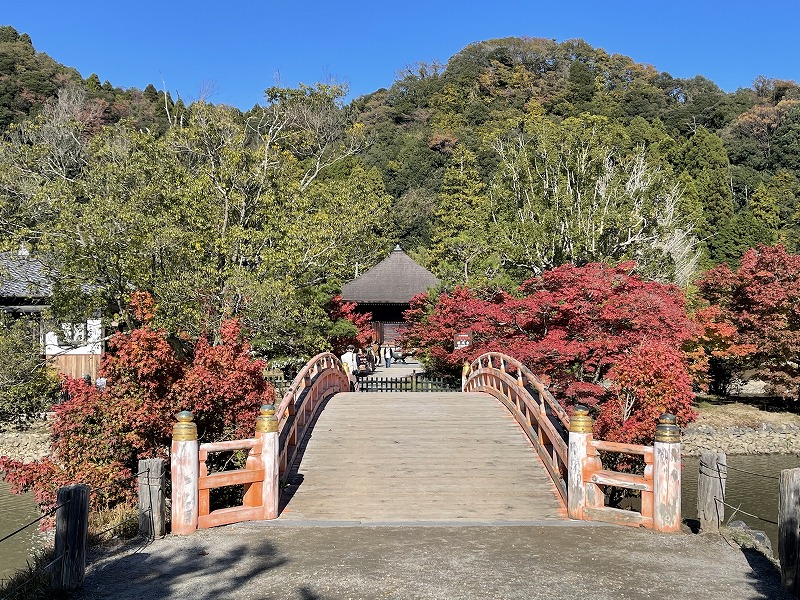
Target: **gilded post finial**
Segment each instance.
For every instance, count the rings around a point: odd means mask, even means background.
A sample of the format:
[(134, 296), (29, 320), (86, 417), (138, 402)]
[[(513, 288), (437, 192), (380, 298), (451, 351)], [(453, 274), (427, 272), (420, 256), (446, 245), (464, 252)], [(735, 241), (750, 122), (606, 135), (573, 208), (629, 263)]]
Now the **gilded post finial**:
[(261, 406), (259, 416), (258, 416), (255, 429), (257, 433), (272, 433), (278, 431), (278, 421), (275, 415), (276, 411), (275, 406), (272, 404)]
[(592, 428), (593, 422), (591, 416), (589, 416), (589, 410), (586, 406), (578, 404), (574, 408), (573, 414), (570, 420), (569, 432), (574, 433), (579, 433), (583, 434), (592, 432)]
[(175, 415), (178, 422), (174, 424), (172, 439), (175, 441), (192, 441), (197, 440), (197, 426), (193, 421), (193, 413), (190, 411), (181, 411)]
[(680, 443), (680, 429), (677, 425), (677, 420), (676, 416), (669, 413), (664, 413), (659, 418), (655, 433), (655, 442), (664, 443)]

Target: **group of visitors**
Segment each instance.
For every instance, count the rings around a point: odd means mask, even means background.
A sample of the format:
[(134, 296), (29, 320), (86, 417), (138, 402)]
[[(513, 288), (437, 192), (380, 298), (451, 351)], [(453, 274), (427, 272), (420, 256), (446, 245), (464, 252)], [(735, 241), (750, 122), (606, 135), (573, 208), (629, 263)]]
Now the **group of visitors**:
[[(341, 361), (347, 371), (350, 381), (351, 391), (358, 391), (358, 374), (365, 370), (363, 367), (367, 364), (367, 353), (364, 349), (356, 350), (354, 345), (348, 345), (346, 352), (341, 357)], [(387, 345), (380, 346), (376, 343), (369, 348), (369, 352), (374, 356), (374, 360), (381, 359), (387, 369), (391, 367), (392, 360), (397, 350), (393, 345)]]

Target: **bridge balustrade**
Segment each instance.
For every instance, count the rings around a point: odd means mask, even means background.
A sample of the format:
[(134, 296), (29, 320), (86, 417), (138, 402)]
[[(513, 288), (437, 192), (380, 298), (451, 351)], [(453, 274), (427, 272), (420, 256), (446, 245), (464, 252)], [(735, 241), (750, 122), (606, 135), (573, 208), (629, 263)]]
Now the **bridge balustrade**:
[(541, 382), (524, 364), (507, 355), (491, 352), (482, 355), (465, 368), (462, 389), (466, 392), (483, 392), (491, 394), (506, 406), (518, 422), (540, 456), (564, 503), (567, 502), (568, 438), (569, 418), (567, 414)]
[[(285, 393), (277, 409), (271, 405), (262, 406), (256, 425), (256, 437), (248, 439), (198, 444), (196, 427), (192, 413), (186, 411), (179, 413), (173, 430), (172, 453), (172, 533), (187, 534), (199, 529), (249, 520), (265, 520), (277, 518), (279, 510), (279, 481), (286, 476), (299, 450), (298, 445), (323, 402), (336, 392), (349, 391), (349, 380), (339, 359), (329, 353), (323, 353), (314, 357), (297, 375)], [(245, 467), (209, 474), (207, 464), (209, 452), (248, 451)], [(210, 489), (234, 485), (244, 485), (243, 505), (210, 511)]]
[(324, 401), (336, 393), (350, 391), (349, 379), (340, 360), (332, 353), (321, 353), (310, 360), (297, 375), (283, 397), (277, 411), (279, 438), (279, 470), (282, 482), (286, 478), (299, 450), (299, 444), (303, 439), (306, 431)]
[[(680, 503), (681, 495), (680, 434), (673, 415), (661, 415), (653, 446), (619, 443), (593, 439), (591, 419), (587, 407), (576, 406), (572, 419), (537, 377), (522, 363), (502, 353), (490, 352), (480, 356), (463, 369), (462, 390), (487, 392), (497, 398), (508, 408), (532, 443), (566, 505), (570, 519), (593, 520), (650, 528), (660, 531), (678, 531), (681, 523)], [(605, 490), (608, 486), (639, 491), (641, 500), (640, 512), (605, 506)], [(601, 454), (614, 455), (641, 456), (644, 463), (643, 474), (623, 472), (604, 467)]]
[[(592, 439), (592, 423), (587, 407), (576, 406), (571, 417), (535, 375), (524, 365), (512, 357), (495, 352), (483, 354), (464, 368), (461, 390), (487, 393), (498, 399), (510, 410), (541, 458), (572, 518), (647, 527), (662, 531), (677, 531), (680, 526), (680, 436), (673, 415), (661, 415), (653, 446), (624, 444)], [(335, 393), (349, 390), (349, 379), (339, 359), (327, 352), (315, 357), (301, 370), (282, 398), (279, 407), (263, 406), (257, 421), (255, 438), (198, 444), (196, 427), (189, 412), (179, 413), (174, 427), (172, 447), (172, 532), (178, 534), (187, 534), (197, 529), (247, 520), (275, 519), (278, 515), (279, 481), (286, 478), (298, 454), (307, 429), (326, 400)], [(209, 452), (248, 451), (245, 468), (217, 473), (208, 473), (207, 462)], [(641, 512), (626, 511), (604, 505), (607, 486), (637, 490), (641, 496)], [(244, 485), (242, 506), (210, 511), (210, 490), (231, 485)], [(641, 456), (644, 463), (643, 474), (626, 473), (603, 467), (602, 456), (615, 454)]]

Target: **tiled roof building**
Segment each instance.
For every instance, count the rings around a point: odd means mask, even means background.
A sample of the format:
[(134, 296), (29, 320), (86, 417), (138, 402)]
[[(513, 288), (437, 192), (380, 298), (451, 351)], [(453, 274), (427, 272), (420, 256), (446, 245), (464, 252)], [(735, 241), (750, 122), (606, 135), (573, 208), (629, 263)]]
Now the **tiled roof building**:
[(49, 303), (52, 292), (52, 284), (45, 274), (44, 268), (41, 262), (24, 252), (2, 252), (0, 256), (0, 310), (17, 313), (38, 312)]

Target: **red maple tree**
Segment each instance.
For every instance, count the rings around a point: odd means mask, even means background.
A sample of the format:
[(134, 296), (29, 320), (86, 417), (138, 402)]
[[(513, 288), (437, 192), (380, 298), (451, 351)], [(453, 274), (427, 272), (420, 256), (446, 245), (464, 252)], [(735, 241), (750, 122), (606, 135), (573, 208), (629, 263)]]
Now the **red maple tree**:
[[(621, 365), (630, 364), (652, 372), (657, 365), (647, 363), (669, 358), (670, 368), (680, 370), (675, 375), (664, 372), (658, 387), (660, 395), (642, 394), (634, 407), (635, 416), (648, 415), (655, 410), (670, 411), (678, 415), (682, 424), (693, 418), (691, 382), (679, 348), (692, 337), (694, 329), (687, 315), (683, 292), (677, 287), (642, 279), (633, 273), (635, 263), (625, 263), (615, 266), (594, 263), (580, 267), (564, 265), (526, 282), (520, 287), (518, 298), (502, 291), (487, 299), (478, 298), (468, 288), (458, 288), (435, 299), (417, 296), (405, 316), (409, 322), (405, 343), (423, 349), (433, 370), (452, 371), (486, 351), (502, 352), (518, 359), (550, 384), (550, 390), (567, 407), (579, 402), (594, 408), (623, 392), (614, 380), (615, 373), (630, 373)], [(621, 435), (624, 424), (631, 416), (625, 411), (615, 411), (620, 417), (616, 425), (612, 424), (609, 412), (599, 423), (597, 432), (603, 435)], [(466, 348), (454, 349), (454, 333), (471, 333), (472, 344)], [(651, 436), (656, 423), (653, 419), (646, 428)], [(674, 356), (666, 354), (665, 347), (673, 348)]]
[(178, 355), (165, 330), (150, 325), (154, 310), (150, 297), (140, 295), (133, 298), (135, 315), (144, 321), (136, 330), (113, 335), (98, 373), (108, 381), (106, 389), (101, 391), (81, 379), (66, 378), (63, 385), (69, 400), (54, 408), (50, 455), (42, 460), (26, 464), (5, 457), (0, 459), (0, 470), (16, 490), (34, 490), (37, 502), (44, 508), (52, 506), (57, 488), (70, 483), (81, 482), (104, 491), (91, 496), (94, 508), (101, 509), (132, 500), (135, 487), (133, 480), (139, 458), (168, 457), (175, 412), (193, 410), (201, 439), (214, 440), (251, 436), (260, 405), (274, 401), (274, 388), (262, 375), (266, 362), (251, 359), (249, 345), (242, 337), (240, 324), (235, 320), (224, 321), (220, 328), (218, 344), (213, 345), (202, 336), (187, 355)]
[[(334, 325), (333, 335), (329, 338), (333, 351), (337, 356), (343, 354), (349, 344), (362, 349), (367, 346), (374, 340), (375, 334), (372, 324), (372, 313), (368, 312), (364, 313), (357, 312), (355, 303), (343, 301), (340, 295), (336, 295), (331, 300), (329, 308), (329, 316)], [(336, 324), (343, 323), (344, 327)]]
[(747, 356), (747, 362), (755, 367), (755, 376), (767, 382), (772, 392), (785, 398), (797, 399), (800, 395), (800, 365), (797, 358), (800, 353), (800, 256), (788, 253), (782, 245), (770, 246), (760, 245), (744, 254), (736, 271), (724, 264), (708, 271), (698, 283), (700, 294), (720, 312), (721, 318), (736, 328), (736, 343), (743, 347), (742, 356)]

